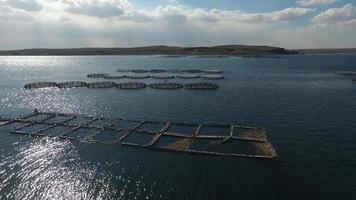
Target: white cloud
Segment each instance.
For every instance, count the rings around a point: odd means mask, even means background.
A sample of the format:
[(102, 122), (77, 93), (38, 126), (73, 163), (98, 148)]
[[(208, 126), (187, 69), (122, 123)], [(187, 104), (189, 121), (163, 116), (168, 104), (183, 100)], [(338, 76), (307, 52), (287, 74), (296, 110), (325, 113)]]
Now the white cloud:
[(321, 4), (331, 4), (336, 2), (337, 1), (339, 0), (297, 0), (296, 2), (300, 5), (304, 7), (310, 7), (315, 6)]
[(350, 20), (356, 18), (356, 7), (355, 7), (351, 4), (347, 4), (341, 8), (331, 8), (319, 14), (312, 19), (312, 22), (317, 23), (337, 22), (338, 21)]
[(64, 1), (63, 1), (66, 5), (65, 11), (72, 14), (78, 14), (98, 17), (101, 18), (107, 18), (119, 16), (123, 15), (125, 13), (125, 9), (127, 9), (131, 8), (131, 4), (126, 0), (74, 0), (72, 1), (66, 0)]
[(10, 7), (6, 6), (1, 6), (0, 4), (0, 20), (4, 21), (5, 20), (25, 21), (30, 21), (34, 19), (33, 17), (24, 12), (15, 10)]
[(36, 0), (7, 0), (7, 4), (12, 7), (27, 11), (40, 11), (42, 8), (41, 4)]

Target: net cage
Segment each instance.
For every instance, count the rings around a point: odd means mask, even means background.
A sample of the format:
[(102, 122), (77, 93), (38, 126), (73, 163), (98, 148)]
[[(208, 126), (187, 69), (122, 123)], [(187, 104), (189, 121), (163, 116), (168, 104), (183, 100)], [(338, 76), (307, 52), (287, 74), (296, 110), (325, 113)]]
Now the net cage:
[(31, 136), (36, 136), (65, 139), (79, 142), (96, 143), (110, 145), (120, 145), (146, 148), (150, 150), (170, 151), (180, 153), (207, 155), (214, 156), (237, 157), (268, 159), (274, 159), (278, 157), (276, 151), (268, 139), (265, 129), (261, 128), (241, 126), (225, 124), (200, 124), (188, 123), (166, 122), (144, 121), (138, 120), (116, 119), (71, 114), (38, 112), (36, 109), (34, 112), (22, 117), (5, 119), (0, 117), (0, 131)]

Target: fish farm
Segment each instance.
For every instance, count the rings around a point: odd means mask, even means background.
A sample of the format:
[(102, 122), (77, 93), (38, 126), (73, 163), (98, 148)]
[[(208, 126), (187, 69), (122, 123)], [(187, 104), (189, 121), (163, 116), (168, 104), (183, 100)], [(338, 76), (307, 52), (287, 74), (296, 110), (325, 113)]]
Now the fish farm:
[(138, 82), (123, 82), (125, 83), (120, 83), (116, 85), (116, 88), (121, 89), (142, 89), (147, 87), (148, 86), (144, 83)]
[(159, 89), (178, 89), (183, 88), (183, 85), (178, 83), (172, 82), (162, 82), (158, 83), (154, 83), (149, 85), (150, 88)]
[[(127, 89), (139, 89), (146, 88), (148, 84), (141, 82), (125, 82), (117, 83), (108, 81), (96, 82), (88, 82), (90, 83), (79, 81), (69, 81), (67, 82), (62, 82), (58, 83), (54, 82), (36, 82), (27, 84), (23, 87), (26, 89), (54, 88), (53, 87), (62, 89), (67, 88), (73, 88), (84, 87), (92, 89), (104, 89), (108, 88)], [(149, 88), (160, 89), (179, 89), (184, 87), (187, 89), (206, 90), (217, 89), (220, 87), (216, 84), (207, 82), (197, 83), (191, 83), (183, 85), (184, 84), (173, 82), (160, 82), (154, 83), (149, 84)]]
[(218, 85), (211, 83), (205, 82), (201, 82), (203, 83), (196, 83), (186, 84), (185, 87), (187, 89), (202, 90), (209, 90), (218, 89), (219, 87)]
[(168, 70), (164, 69), (148, 69), (150, 70), (142, 69), (118, 69), (117, 72), (124, 72), (141, 73), (177, 73), (223, 73), (223, 71), (221, 70), (215, 70), (217, 69), (212, 70), (208, 70), (190, 69), (185, 70), (173, 69)]
[(134, 120), (104, 118), (71, 114), (39, 112), (37, 110), (25, 116), (17, 118), (0, 118), (0, 129), (15, 134), (31, 136), (45, 137), (89, 143), (96, 143), (104, 145), (119, 145), (143, 148), (151, 150), (212, 156), (253, 158), (258, 159), (276, 159), (278, 156), (275, 149), (269, 141), (267, 137), (265, 129), (261, 128), (221, 124), (197, 124), (169, 122), (161, 122)]

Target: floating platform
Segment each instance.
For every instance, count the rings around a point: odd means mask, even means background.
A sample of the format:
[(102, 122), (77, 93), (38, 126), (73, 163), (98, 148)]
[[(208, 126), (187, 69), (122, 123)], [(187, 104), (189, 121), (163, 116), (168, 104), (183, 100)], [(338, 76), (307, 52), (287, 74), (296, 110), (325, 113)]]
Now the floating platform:
[(55, 82), (35, 82), (33, 83), (25, 84), (24, 88), (27, 89), (33, 89), (44, 88), (53, 87), (57, 87), (57, 83)]
[(218, 89), (219, 87), (219, 86), (213, 83), (203, 82), (201, 83), (196, 83), (186, 84), (185, 87), (187, 89), (202, 90), (209, 90)]
[(87, 83), (86, 82), (78, 81), (70, 81), (66, 82), (61, 82), (57, 83), (57, 87), (62, 89), (63, 88), (70, 88), (83, 87), (87, 87)]
[(88, 73), (87, 78), (105, 78), (103, 77), (108, 76), (108, 74), (104, 73), (96, 73), (94, 74), (89, 74)]
[(107, 88), (111, 88), (116, 86), (116, 83), (114, 82), (104, 81), (102, 82), (97, 82), (87, 83), (87, 87), (91, 89), (98, 89)]
[(183, 88), (183, 85), (179, 83), (171, 82), (162, 82), (158, 83), (153, 83), (149, 85), (150, 88), (159, 89), (178, 89)]
[(207, 80), (219, 80), (224, 79), (224, 75), (202, 75), (201, 78)]
[(121, 89), (142, 89), (147, 87), (148, 86), (144, 83), (138, 82), (125, 82), (121, 83), (118, 83), (116, 86), (116, 88)]
[(237, 157), (261, 159), (276, 159), (278, 155), (267, 137), (265, 129), (260, 128), (223, 124), (193, 124), (170, 122), (158, 122), (135, 120), (118, 119), (102, 118), (70, 114), (54, 113), (47, 113), (35, 111), (23, 117), (11, 119), (0, 119), (0, 131), (30, 136), (53, 137), (68, 140), (90, 143), (97, 143), (105, 145), (119, 145), (145, 148), (150, 150), (154, 150), (200, 155), (230, 157), (228, 158)]
[(202, 76), (196, 75), (177, 75), (176, 77), (180, 79), (198, 79)]

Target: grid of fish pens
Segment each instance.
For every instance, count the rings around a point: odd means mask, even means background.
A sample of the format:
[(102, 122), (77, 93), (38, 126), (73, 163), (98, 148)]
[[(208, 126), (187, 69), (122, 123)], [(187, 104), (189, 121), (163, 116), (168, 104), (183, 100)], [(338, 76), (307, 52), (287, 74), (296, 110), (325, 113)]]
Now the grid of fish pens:
[(160, 122), (133, 120), (102, 118), (70, 114), (52, 113), (44, 113), (36, 111), (28, 115), (14, 119), (0, 119), (0, 131), (6, 131), (12, 133), (33, 136), (54, 137), (82, 142), (139, 147), (156, 150), (192, 154), (197, 154), (214, 156), (237, 157), (268, 159), (273, 159), (277, 158), (277, 153), (271, 144), (268, 140), (265, 129), (232, 125), (210, 124), (193, 124), (169, 122)]

